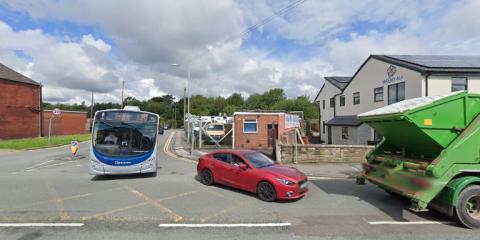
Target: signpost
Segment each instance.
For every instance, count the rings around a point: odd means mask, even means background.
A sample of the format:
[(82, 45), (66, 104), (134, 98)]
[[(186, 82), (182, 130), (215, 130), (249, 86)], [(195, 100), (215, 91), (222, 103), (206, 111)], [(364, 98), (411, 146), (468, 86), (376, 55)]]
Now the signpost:
[(52, 120), (53, 118), (61, 115), (61, 110), (57, 108), (53, 109), (52, 112), (53, 116), (51, 118), (50, 116), (49, 123), (49, 128), (48, 141), (48, 145), (52, 144), (51, 143), (51, 126)]
[(72, 142), (71, 140), (71, 151), (73, 155), (74, 156), (75, 156), (78, 150), (78, 141), (73, 140)]

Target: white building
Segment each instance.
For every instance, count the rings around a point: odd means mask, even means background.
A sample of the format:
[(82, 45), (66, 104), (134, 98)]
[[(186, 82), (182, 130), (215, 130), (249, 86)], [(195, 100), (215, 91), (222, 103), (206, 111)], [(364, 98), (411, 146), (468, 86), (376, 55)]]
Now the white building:
[(356, 119), (358, 114), (382, 107), (405, 99), (446, 94), (454, 91), (467, 90), (471, 92), (480, 93), (480, 56), (442, 56), (428, 55), (424, 56), (412, 55), (371, 55), (360, 67), (351, 78), (345, 77), (325, 77), (325, 83), (315, 99), (320, 108), (321, 138), (325, 143), (338, 144), (369, 144), (381, 139), (371, 128)]

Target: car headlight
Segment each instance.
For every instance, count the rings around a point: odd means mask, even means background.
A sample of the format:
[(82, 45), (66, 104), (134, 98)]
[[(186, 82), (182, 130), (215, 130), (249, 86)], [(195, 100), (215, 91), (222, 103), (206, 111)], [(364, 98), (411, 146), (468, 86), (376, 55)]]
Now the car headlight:
[(295, 183), (286, 179), (281, 178), (277, 178), (276, 180), (281, 183), (285, 185), (294, 185)]

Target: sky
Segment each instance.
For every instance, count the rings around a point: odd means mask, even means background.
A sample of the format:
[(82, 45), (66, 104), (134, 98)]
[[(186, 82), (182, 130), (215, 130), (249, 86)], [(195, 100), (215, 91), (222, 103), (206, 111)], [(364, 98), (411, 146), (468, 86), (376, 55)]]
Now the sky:
[(480, 55), (480, 0), (357, 0), (168, 0), (37, 0), (33, 1), (15, 0), (0, 0), (0, 62), (43, 84), (44, 101), (64, 103), (90, 103), (91, 91), (95, 91), (96, 101), (120, 102), (121, 82), (125, 81), (126, 95), (144, 100), (167, 93), (180, 98), (186, 85), (190, 93), (212, 96), (227, 96), (237, 91), (246, 97), (273, 88), (283, 88), (289, 97), (304, 95), (313, 98), (323, 84), (323, 77), (332, 75), (351, 76), (370, 54), (463, 55)]

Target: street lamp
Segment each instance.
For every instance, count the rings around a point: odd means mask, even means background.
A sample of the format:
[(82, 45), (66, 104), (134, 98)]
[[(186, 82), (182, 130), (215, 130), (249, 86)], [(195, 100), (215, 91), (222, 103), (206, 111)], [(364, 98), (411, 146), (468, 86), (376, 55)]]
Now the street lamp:
[[(190, 127), (190, 94), (189, 90), (190, 74), (190, 64), (188, 63), (186, 64), (187, 70), (187, 77), (186, 89), (184, 90), (184, 94), (186, 91), (187, 103), (187, 115), (185, 115), (185, 98), (184, 101), (184, 126), (185, 124), (186, 116), (188, 116), (187, 131), (187, 141), (191, 141), (191, 145), (192, 143), (190, 154), (193, 154), (193, 141), (190, 140), (190, 136), (191, 137), (193, 138), (193, 134), (191, 134)], [(181, 64), (173, 63), (170, 65), (173, 67), (177, 67), (181, 66)]]

